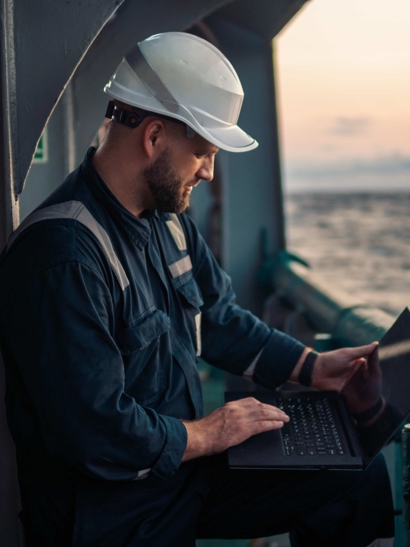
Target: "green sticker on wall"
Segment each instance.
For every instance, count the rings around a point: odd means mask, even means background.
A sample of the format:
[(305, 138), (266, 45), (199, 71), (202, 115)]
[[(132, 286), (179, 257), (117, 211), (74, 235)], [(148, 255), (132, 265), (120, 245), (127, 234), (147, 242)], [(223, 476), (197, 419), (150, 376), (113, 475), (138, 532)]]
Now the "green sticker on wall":
[(46, 127), (37, 145), (33, 160), (33, 163), (46, 163), (48, 160), (48, 132)]

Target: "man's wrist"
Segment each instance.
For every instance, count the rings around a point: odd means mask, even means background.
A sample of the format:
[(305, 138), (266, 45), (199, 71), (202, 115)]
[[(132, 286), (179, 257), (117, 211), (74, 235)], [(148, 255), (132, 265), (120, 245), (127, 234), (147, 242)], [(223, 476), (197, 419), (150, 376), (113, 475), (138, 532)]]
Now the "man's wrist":
[(203, 424), (199, 423), (203, 420), (197, 420), (191, 421), (181, 420), (187, 431), (187, 444), (182, 460), (183, 462), (192, 459), (205, 455), (211, 452), (210, 444), (211, 436), (205, 437), (203, 430)]
[(301, 354), (297, 363), (293, 370), (289, 379), (290, 382), (298, 383), (298, 378), (306, 357), (312, 349), (313, 348), (306, 347), (305, 348)]
[(367, 427), (371, 425), (376, 422), (383, 412), (386, 406), (386, 402), (384, 397), (380, 395), (380, 397), (375, 404), (365, 411), (353, 414), (352, 415), (358, 425), (362, 426)]
[(310, 387), (312, 383), (312, 376), (313, 370), (319, 355), (316, 351), (310, 351), (306, 356), (299, 373), (298, 378), (298, 382), (302, 385)]

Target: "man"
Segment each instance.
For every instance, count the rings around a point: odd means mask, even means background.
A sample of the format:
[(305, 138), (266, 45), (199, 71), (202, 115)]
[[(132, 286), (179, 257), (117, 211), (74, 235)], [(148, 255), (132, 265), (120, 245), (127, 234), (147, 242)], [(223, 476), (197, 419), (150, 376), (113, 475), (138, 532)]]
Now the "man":
[(223, 451), (259, 432), (279, 428), (289, 419), (281, 410), (249, 398), (226, 405), (203, 418), (201, 388), (195, 362), (200, 353), (210, 363), (273, 388), (287, 381), (304, 381), (319, 389), (343, 389), (375, 345), (316, 355), (292, 338), (267, 328), (261, 321), (236, 305), (228, 276), (221, 270), (189, 217), (183, 214), (191, 192), (201, 179), (212, 180), (214, 159), (219, 147), (241, 153), (258, 145), (236, 125), (243, 96), (238, 76), (220, 52), (205, 41), (185, 33), (164, 33), (143, 41), (122, 63), (105, 90), (114, 99), (107, 110), (111, 121), (106, 138), (98, 150), (90, 149), (82, 165), (13, 233), (0, 265), (1, 343), (7, 374), (7, 402), (10, 427), (16, 444), (23, 509), (22, 516), (28, 545), (59, 546), (193, 546), (197, 537), (257, 537), (292, 530), (294, 545), (365, 547), (377, 538), (393, 536), (390, 489), (383, 461), (379, 459), (364, 473), (317, 473), (232, 471), (227, 468)]

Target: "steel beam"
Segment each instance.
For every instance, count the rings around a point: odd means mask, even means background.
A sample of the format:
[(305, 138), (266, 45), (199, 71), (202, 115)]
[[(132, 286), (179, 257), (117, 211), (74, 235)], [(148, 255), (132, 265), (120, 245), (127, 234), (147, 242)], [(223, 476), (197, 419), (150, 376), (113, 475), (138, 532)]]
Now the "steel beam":
[[(18, 199), (15, 192), (15, 180), (18, 173), (17, 153), (18, 149), (17, 136), (15, 132), (16, 108), (16, 78), (14, 32), (14, 6), (12, 0), (1, 0), (0, 4), (1, 44), (2, 45), (0, 98), (2, 108), (0, 136), (0, 165), (1, 173), (0, 196), (1, 211), (0, 218), (0, 248), (3, 249), (12, 231), (19, 225), (19, 208)], [(14, 445), (10, 437), (4, 412), (0, 412), (0, 532), (0, 544), (9, 547), (15, 547), (19, 546), (18, 522), (17, 515), (19, 511), (20, 503), (18, 492)], [(4, 368), (0, 358), (0, 401), (4, 402), (5, 388)]]

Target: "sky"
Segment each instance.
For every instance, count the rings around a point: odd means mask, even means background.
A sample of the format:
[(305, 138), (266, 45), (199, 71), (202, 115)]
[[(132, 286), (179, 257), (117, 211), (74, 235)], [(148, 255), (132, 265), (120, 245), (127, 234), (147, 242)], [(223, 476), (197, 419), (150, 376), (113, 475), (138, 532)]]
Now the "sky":
[(276, 65), (276, 81), (285, 187), (289, 191), (310, 190), (361, 191), (410, 190), (410, 0), (321, 0), (309, 0), (305, 5), (274, 41)]

